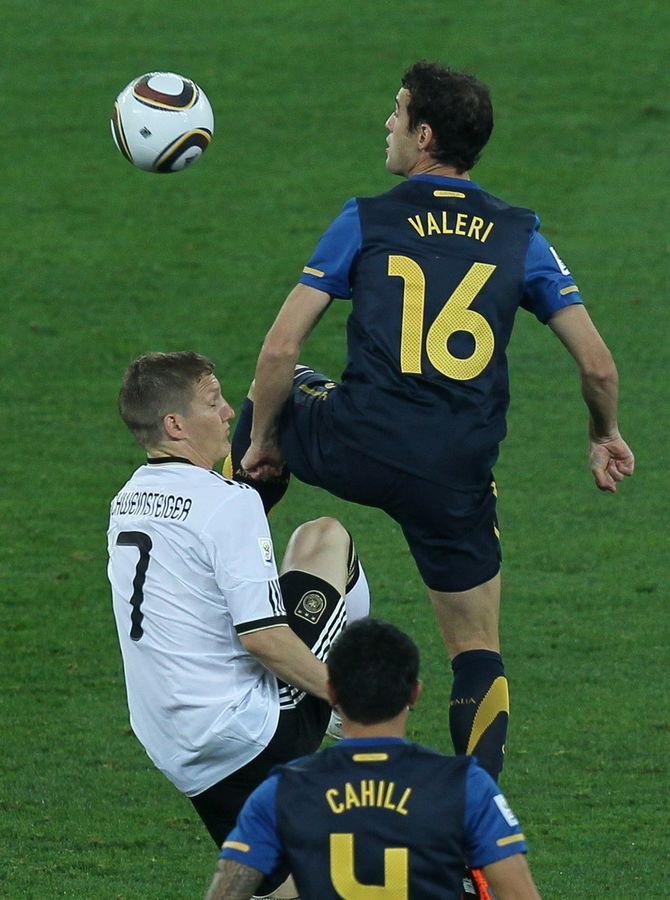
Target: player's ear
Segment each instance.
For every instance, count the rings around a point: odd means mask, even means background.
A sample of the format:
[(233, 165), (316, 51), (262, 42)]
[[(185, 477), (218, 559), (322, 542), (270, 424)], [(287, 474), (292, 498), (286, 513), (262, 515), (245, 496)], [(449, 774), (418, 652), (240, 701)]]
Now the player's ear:
[(423, 683), (419, 678), (415, 683), (411, 691), (408, 705), (410, 709), (413, 709), (417, 702), (422, 692), (423, 687)]
[(168, 413), (163, 418), (163, 426), (166, 436), (172, 440), (181, 440), (185, 435), (183, 424), (183, 418), (177, 413)]
[(328, 698), (331, 706), (335, 707), (337, 704), (337, 697), (334, 689), (330, 681), (328, 680), (326, 685)]
[(418, 146), (420, 150), (427, 151), (430, 149), (433, 141), (433, 134), (431, 126), (426, 123), (421, 123), (418, 127)]

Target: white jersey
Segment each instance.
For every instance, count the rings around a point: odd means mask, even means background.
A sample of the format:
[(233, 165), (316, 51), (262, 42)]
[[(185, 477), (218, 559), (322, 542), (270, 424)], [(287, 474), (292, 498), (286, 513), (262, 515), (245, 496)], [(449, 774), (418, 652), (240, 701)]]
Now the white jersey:
[(249, 487), (228, 480), (205, 468), (170, 459), (152, 462), (138, 469), (111, 503), (108, 547), (113, 606), (123, 660), (131, 726), (153, 762), (181, 791), (193, 797), (256, 757), (274, 735), (280, 713), (277, 679), (242, 646), (238, 635), (287, 622), (279, 585), (268, 521), (258, 494)]

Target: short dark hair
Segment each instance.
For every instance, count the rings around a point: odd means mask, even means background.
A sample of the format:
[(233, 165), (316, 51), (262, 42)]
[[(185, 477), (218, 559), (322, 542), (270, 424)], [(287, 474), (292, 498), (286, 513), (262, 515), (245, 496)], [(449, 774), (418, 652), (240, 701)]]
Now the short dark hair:
[(118, 400), (118, 406), (121, 417), (140, 444), (146, 449), (156, 446), (163, 436), (163, 419), (166, 414), (173, 412), (187, 413), (194, 396), (195, 388), (200, 379), (214, 371), (214, 365), (209, 359), (192, 351), (179, 351), (168, 353), (153, 352), (142, 355), (129, 365), (125, 373)]
[(472, 75), (423, 60), (412, 65), (402, 77), (402, 86), (408, 90), (410, 95), (408, 103), (409, 128), (411, 132), (422, 123), (429, 124), (435, 137), (435, 144), (430, 151), (431, 155), (440, 162), (451, 165), (462, 173), (473, 168), (489, 138), (493, 127), (493, 111), (488, 87)]
[(369, 725), (389, 720), (399, 714), (410, 702), (412, 691), (418, 679), (420, 658), (417, 646), (408, 635), (390, 623), (372, 618), (362, 618), (349, 625), (335, 641), (330, 651), (327, 661), (329, 679), (336, 696), (338, 706), (347, 717), (356, 722)]

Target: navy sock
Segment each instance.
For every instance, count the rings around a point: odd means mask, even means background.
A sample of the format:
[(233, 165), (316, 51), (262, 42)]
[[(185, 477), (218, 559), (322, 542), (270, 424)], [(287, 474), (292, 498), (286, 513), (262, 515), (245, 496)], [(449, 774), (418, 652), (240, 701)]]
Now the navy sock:
[(249, 447), (251, 440), (251, 431), (253, 416), (253, 403), (250, 399), (246, 398), (237, 417), (237, 422), (231, 443), (231, 453), (224, 465), (224, 475), (242, 483), (252, 486), (260, 495), (266, 514), (269, 514), (272, 509), (283, 497), (288, 487), (290, 477), (288, 468), (284, 467), (282, 474), (278, 478), (261, 481), (250, 478), (240, 467), (241, 460)]
[(497, 781), (503, 766), (504, 750), (509, 712), (508, 687), (501, 655), (487, 650), (470, 650), (457, 655), (451, 662), (454, 676), (450, 701), (449, 722), (454, 749), (457, 754), (474, 754), (482, 767)]

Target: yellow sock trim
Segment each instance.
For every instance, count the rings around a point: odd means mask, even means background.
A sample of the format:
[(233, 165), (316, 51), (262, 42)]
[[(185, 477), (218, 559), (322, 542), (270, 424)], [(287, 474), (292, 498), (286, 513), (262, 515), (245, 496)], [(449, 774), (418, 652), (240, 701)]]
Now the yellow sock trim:
[(509, 713), (509, 695), (507, 678), (500, 676), (495, 679), (487, 693), (482, 700), (475, 715), (466, 751), (467, 754), (473, 754), (478, 743), (487, 729), (501, 712)]

